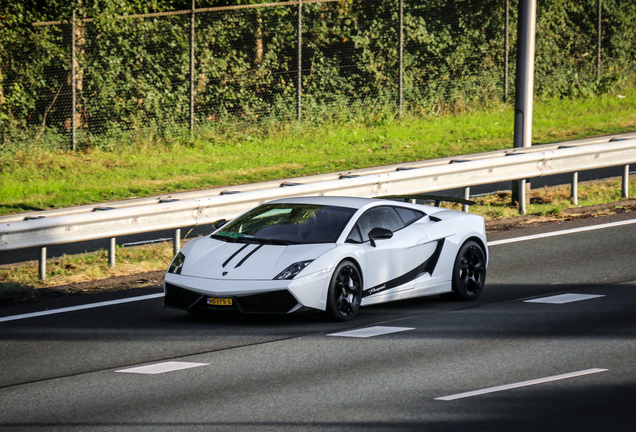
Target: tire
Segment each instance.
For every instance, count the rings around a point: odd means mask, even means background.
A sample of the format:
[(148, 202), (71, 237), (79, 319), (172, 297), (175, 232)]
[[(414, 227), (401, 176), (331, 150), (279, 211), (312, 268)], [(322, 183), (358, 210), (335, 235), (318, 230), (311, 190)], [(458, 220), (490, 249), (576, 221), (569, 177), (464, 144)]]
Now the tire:
[(326, 311), (328, 316), (337, 321), (348, 321), (355, 317), (359, 309), (362, 296), (362, 279), (359, 271), (353, 262), (344, 259), (337, 267), (333, 275), (329, 285)]
[(445, 297), (461, 301), (469, 301), (474, 300), (479, 296), (483, 289), (486, 276), (486, 261), (484, 251), (475, 241), (469, 240), (462, 245), (456, 257), (453, 269), (452, 280), (452, 293)]

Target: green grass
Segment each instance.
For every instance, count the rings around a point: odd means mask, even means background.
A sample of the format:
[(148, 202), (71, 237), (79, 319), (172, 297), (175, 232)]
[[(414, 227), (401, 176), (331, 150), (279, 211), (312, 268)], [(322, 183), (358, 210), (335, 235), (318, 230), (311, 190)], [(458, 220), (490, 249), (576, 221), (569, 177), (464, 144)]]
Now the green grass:
[[(91, 142), (76, 152), (59, 150), (41, 140), (35, 145), (27, 141), (5, 143), (0, 158), (0, 214), (49, 209), (113, 200), (261, 181), (487, 151), (512, 147), (514, 107), (510, 104), (491, 104), (478, 110), (465, 109), (459, 113), (424, 117), (412, 115), (397, 119), (389, 110), (372, 111), (368, 109), (331, 117), (326, 115), (309, 123), (279, 122), (274, 119), (249, 122), (226, 121), (198, 126), (192, 139), (187, 131), (159, 131), (151, 129), (127, 133), (114, 133), (101, 137), (90, 137)], [(601, 135), (636, 131), (636, 87), (623, 91), (624, 98), (609, 94), (589, 99), (540, 101), (535, 104), (533, 133), (536, 144)]]

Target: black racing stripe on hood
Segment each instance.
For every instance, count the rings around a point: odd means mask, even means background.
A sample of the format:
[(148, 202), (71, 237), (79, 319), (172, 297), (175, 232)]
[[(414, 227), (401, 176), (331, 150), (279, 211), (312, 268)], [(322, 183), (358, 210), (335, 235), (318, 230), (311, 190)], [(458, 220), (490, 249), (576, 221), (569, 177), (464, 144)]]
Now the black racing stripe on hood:
[(264, 245), (262, 244), (260, 244), (243, 258), (234, 268), (238, 268), (240, 266), (250, 257)]
[(439, 240), (436, 248), (433, 254), (425, 261), (414, 269), (398, 277), (368, 289), (363, 292), (363, 297), (376, 294), (405, 284), (417, 278), (423, 274), (426, 273), (432, 274), (436, 266), (442, 251), (445, 238), (444, 239)]
[(223, 268), (235, 257), (249, 245), (247, 244), (245, 244), (227, 259), (222, 265)]

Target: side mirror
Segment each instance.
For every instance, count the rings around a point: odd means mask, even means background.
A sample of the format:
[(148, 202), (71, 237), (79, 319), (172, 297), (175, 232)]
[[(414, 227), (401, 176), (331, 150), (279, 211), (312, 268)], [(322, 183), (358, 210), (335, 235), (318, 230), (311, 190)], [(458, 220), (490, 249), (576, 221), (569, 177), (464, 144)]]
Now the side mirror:
[(212, 223), (212, 225), (215, 230), (220, 228), (228, 223), (229, 222), (225, 219), (221, 219)]
[(392, 238), (393, 234), (391, 231), (385, 228), (384, 228), (377, 227), (372, 229), (369, 233), (369, 237), (371, 245), (371, 246), (376, 247), (375, 239), (376, 240), (385, 239), (389, 239)]

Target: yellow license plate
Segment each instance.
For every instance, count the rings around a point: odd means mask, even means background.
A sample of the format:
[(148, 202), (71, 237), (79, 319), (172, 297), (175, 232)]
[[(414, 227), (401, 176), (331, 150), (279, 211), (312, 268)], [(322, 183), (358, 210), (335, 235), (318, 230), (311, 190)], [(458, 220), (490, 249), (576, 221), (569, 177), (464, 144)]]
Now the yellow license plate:
[(232, 299), (230, 298), (208, 298), (206, 302), (210, 305), (221, 306), (231, 306), (232, 304)]

